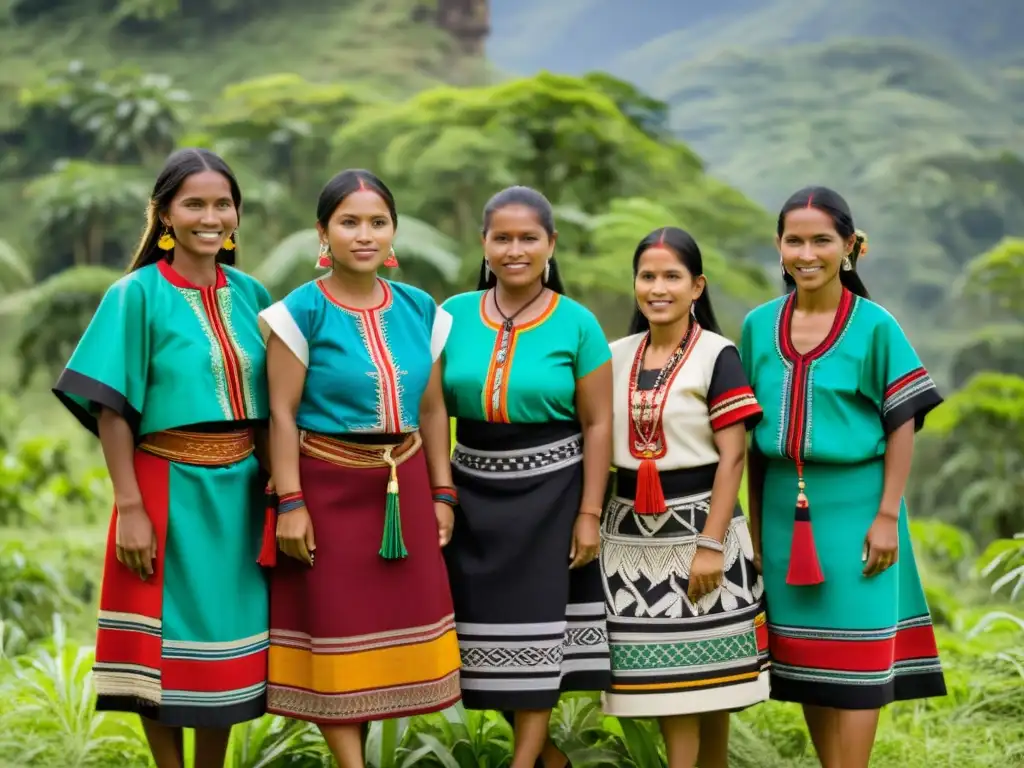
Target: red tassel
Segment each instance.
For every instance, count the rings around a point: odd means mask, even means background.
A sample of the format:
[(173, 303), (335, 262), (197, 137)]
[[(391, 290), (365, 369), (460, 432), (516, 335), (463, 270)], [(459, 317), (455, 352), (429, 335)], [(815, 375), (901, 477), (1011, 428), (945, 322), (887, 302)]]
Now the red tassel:
[(660, 514), (666, 512), (667, 508), (659, 475), (655, 461), (646, 457), (640, 463), (637, 478), (637, 484), (634, 502), (634, 508), (637, 513), (643, 515)]
[(787, 584), (795, 586), (809, 586), (823, 583), (824, 579), (815, 545), (808, 501), (806, 495), (801, 491), (798, 495), (796, 504), (793, 534), (791, 544), (789, 568), (786, 579)]
[(265, 514), (261, 549), (257, 561), (260, 566), (267, 567), (275, 567), (277, 562), (276, 523), (276, 495), (268, 498)]
[(396, 268), (400, 265), (392, 248), (390, 252), (384, 263), (383, 261), (383, 266), (387, 268)]

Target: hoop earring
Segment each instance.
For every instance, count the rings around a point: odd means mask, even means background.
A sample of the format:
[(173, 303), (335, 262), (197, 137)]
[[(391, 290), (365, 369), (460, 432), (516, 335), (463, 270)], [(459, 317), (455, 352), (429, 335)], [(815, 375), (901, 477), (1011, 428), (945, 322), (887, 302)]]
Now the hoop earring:
[(157, 243), (158, 248), (164, 251), (170, 251), (174, 249), (175, 245), (175, 241), (168, 228), (165, 227), (163, 233), (158, 240)]
[(853, 271), (853, 264), (849, 253), (843, 257), (841, 266), (842, 270), (847, 271)]
[(550, 259), (546, 262), (545, 266), (542, 279), (542, 283), (546, 285), (548, 283), (550, 276), (550, 263), (551, 263)]

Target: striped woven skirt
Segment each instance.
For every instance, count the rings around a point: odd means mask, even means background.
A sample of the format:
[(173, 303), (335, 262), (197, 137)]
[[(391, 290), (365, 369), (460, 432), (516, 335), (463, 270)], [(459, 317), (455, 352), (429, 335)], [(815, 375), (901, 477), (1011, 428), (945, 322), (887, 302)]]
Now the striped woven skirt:
[(604, 514), (601, 561), (607, 607), (612, 666), (612, 686), (604, 701), (606, 714), (624, 717), (657, 717), (741, 709), (769, 699), (767, 631), (762, 600), (763, 584), (753, 565), (753, 547), (745, 519), (738, 505), (724, 539), (724, 576), (720, 587), (693, 603), (687, 595), (690, 569), (696, 550), (696, 540), (706, 524), (717, 464), (691, 469), (667, 471), (660, 473), (669, 511), (656, 515), (639, 515), (633, 508), (637, 473), (622, 469), (617, 470), (616, 489)]
[[(315, 565), (310, 566), (279, 553), (271, 578), (271, 592), (268, 712), (322, 724), (352, 724), (440, 711), (459, 700), (459, 657), (448, 579), (439, 543), (428, 471), (419, 436), (379, 436), (388, 443), (350, 442), (304, 432), (301, 442), (300, 482), (316, 541)], [(387, 492), (391, 471), (383, 456), (385, 445), (395, 446), (401, 535), (407, 555), (395, 560), (381, 556)]]
[(144, 506), (156, 532), (157, 548), (154, 574), (144, 581), (116, 559), (116, 509), (109, 530), (101, 591), (94, 674), (98, 710), (133, 712), (167, 725), (217, 729), (259, 717), (264, 713), (266, 683), (268, 600), (266, 578), (256, 562), (260, 536), (263, 495), (251, 431), (234, 429), (230, 432), (169, 431), (144, 436), (133, 462)]
[(573, 529), (582, 494), (582, 441), (577, 424), (511, 425), (458, 420), (452, 472), (459, 496), (452, 541), (444, 550), (449, 569), (462, 660), (461, 687), (466, 708), (510, 711), (553, 708), (563, 691), (604, 691), (610, 675), (605, 616), (598, 561), (573, 571), (568, 568)]
[(798, 479), (792, 462), (769, 461), (764, 479), (762, 530), (764, 578), (769, 608), (769, 637), (772, 660), (772, 699), (843, 709), (876, 709), (894, 701), (943, 696), (946, 691), (935, 635), (913, 552), (906, 508), (903, 504), (898, 525), (899, 553), (896, 565), (870, 578), (863, 576), (863, 546), (866, 535), (879, 509), (884, 483), (884, 460), (879, 460), (853, 465), (806, 463), (803, 471), (808, 488), (813, 488), (813, 534), (825, 581), (815, 586), (792, 586), (786, 583), (793, 526), (793, 490)]

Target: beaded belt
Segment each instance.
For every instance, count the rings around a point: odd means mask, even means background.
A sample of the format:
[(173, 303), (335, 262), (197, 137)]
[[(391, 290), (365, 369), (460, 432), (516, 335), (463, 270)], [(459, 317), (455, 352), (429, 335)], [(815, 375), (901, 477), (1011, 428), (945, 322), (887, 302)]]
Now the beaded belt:
[(198, 432), (179, 430), (166, 430), (145, 435), (138, 446), (140, 450), (174, 462), (199, 466), (221, 466), (233, 464), (248, 458), (255, 450), (254, 433), (251, 428), (226, 432)]

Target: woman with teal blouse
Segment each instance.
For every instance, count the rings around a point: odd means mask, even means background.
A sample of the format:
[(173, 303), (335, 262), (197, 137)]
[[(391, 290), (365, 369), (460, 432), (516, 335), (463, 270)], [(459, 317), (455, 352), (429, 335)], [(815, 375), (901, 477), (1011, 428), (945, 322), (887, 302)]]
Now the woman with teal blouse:
[(157, 768), (181, 768), (185, 763), (182, 728), (196, 728), (194, 766), (222, 765), (232, 725), (260, 717), (265, 710), (268, 633), (267, 583), (257, 561), (265, 475), (260, 468), (268, 414), (264, 350), (256, 315), (272, 302), (264, 286), (233, 267), (242, 197), (234, 175), (221, 158), (208, 150), (188, 148), (172, 154), (154, 185), (144, 235), (128, 272), (108, 289), (54, 388), (55, 395), (100, 442), (112, 482), (114, 500), (102, 580), (93, 676), (99, 709), (140, 714)]
[(867, 250), (865, 236), (856, 232), (847, 202), (832, 190), (816, 187), (799, 191), (788, 200), (779, 216), (777, 235), (783, 273), (791, 293), (752, 310), (742, 326), (741, 359), (765, 418), (754, 428), (749, 470), (749, 505), (756, 556), (762, 563), (768, 614), (772, 698), (801, 704), (820, 762), (826, 768), (868, 768), (880, 708), (892, 702), (946, 694), (931, 620), (914, 559), (903, 493), (910, 470), (915, 433), (942, 397), (898, 323), (885, 309), (870, 300), (855, 268)]
[(458, 498), (452, 541), (446, 550), (462, 661), (461, 684), (465, 707), (514, 712), (515, 748), (512, 768), (561, 767), (567, 760), (547, 739), (549, 714), (564, 690), (605, 690), (609, 684), (610, 668), (602, 587), (598, 561), (599, 525), (611, 456), (612, 385), (609, 347), (594, 314), (564, 295), (552, 253), (557, 239), (550, 204), (538, 191), (514, 186), (496, 195), (485, 207), (483, 233), (484, 258), (478, 291), (451, 297), (441, 308), (452, 316), (452, 329), (443, 356), (443, 389), (449, 413), (457, 419), (457, 441), (451, 465)]
[[(452, 320), (423, 290), (379, 277), (378, 269), (396, 264), (391, 245), (399, 221), (394, 198), (382, 181), (368, 171), (348, 169), (325, 184), (316, 209), (322, 261), (331, 272), (300, 287), (259, 315), (266, 336), (271, 420), (271, 451), (278, 499), (276, 527), (268, 529), (263, 561), (272, 563), (268, 711), (317, 724), (341, 768), (363, 768), (365, 723), (439, 711), (459, 700), (459, 653), (442, 547), (448, 543), (452, 524), (450, 429), (441, 389), (440, 356)], [(275, 557), (275, 543), (286, 557)]]

